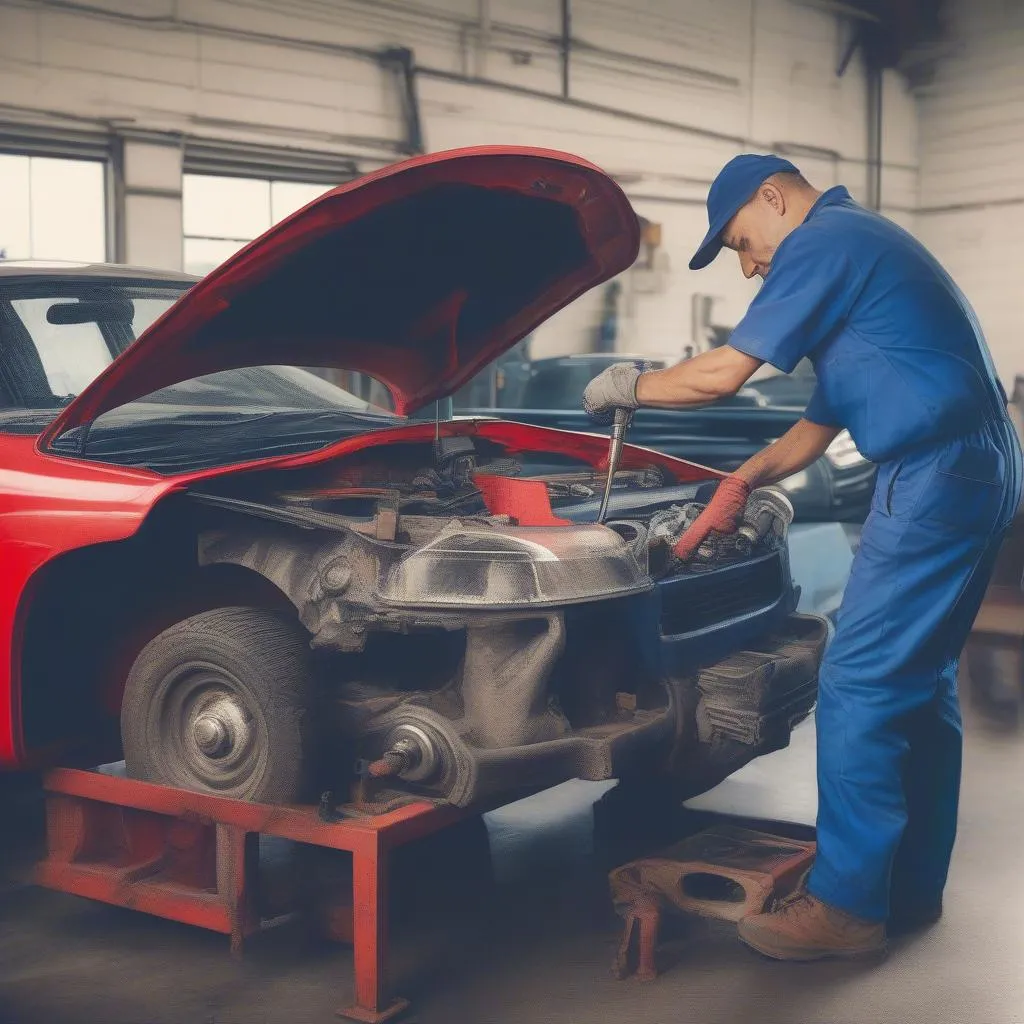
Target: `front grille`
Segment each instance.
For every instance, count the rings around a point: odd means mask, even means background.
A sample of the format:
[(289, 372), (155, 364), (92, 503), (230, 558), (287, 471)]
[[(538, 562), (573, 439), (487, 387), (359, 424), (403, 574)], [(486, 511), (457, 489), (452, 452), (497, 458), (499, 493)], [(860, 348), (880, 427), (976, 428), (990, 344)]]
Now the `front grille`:
[(749, 563), (732, 566), (703, 575), (695, 574), (669, 581), (662, 585), (661, 634), (667, 636), (686, 634), (709, 628), (772, 606), (783, 595), (784, 577), (781, 555), (773, 554)]

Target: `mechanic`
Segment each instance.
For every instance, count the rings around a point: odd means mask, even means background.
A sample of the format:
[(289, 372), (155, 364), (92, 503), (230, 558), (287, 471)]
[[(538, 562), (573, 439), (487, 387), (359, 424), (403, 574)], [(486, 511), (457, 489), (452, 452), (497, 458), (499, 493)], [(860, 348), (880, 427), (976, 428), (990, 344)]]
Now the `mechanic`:
[(821, 665), (817, 714), (818, 786), (817, 855), (804, 886), (773, 912), (747, 918), (740, 925), (741, 940), (765, 955), (786, 961), (852, 956), (884, 950), (886, 936), (919, 928), (938, 920), (956, 828), (961, 766), (961, 722), (957, 691), (957, 662), (982, 599), (1000, 543), (1021, 498), (1022, 452), (976, 316), (954, 282), (923, 246), (892, 222), (859, 206), (842, 185), (819, 193), (792, 163), (774, 156), (746, 155), (731, 160), (712, 183), (707, 202), (709, 229), (689, 268), (705, 268), (724, 246), (736, 252), (744, 276), (764, 282), (728, 344), (661, 371), (628, 362), (612, 365), (586, 387), (584, 408), (605, 421), (616, 408), (696, 406), (733, 393), (766, 361), (787, 374), (806, 356), (815, 368), (817, 386), (801, 421), (722, 481), (704, 510), (673, 548), (684, 564), (711, 531), (733, 532), (752, 488), (772, 484), (812, 464), (845, 426), (863, 455), (878, 465), (876, 488), (838, 616), (836, 633)]

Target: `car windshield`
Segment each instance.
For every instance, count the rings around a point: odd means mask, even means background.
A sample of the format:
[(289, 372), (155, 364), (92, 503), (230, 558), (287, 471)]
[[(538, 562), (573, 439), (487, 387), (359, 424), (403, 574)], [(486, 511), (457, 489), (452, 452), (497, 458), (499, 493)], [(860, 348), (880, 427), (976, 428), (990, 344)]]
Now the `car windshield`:
[[(55, 450), (76, 450), (86, 456), (156, 468), (166, 454), (175, 468), (197, 465), (191, 451), (201, 445), (211, 452), (203, 465), (319, 447), (351, 432), (392, 425), (400, 419), (393, 412), (390, 391), (381, 383), (358, 372), (290, 366), (257, 366), (218, 372), (164, 388), (100, 416), (86, 431), (76, 428), (56, 440)], [(188, 289), (187, 283), (114, 279), (14, 281), (0, 284), (0, 432), (39, 433)], [(172, 448), (186, 452), (178, 465)]]

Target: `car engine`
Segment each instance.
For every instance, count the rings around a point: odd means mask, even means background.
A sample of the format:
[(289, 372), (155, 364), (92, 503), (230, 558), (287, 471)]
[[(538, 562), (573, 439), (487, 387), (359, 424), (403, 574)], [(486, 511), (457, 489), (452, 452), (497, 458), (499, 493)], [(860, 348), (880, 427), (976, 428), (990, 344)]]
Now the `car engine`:
[(510, 453), (480, 438), (454, 436), (433, 443), (373, 447), (343, 462), (299, 471), (266, 471), (189, 495), (204, 507), (206, 524), (199, 534), (200, 564), (239, 564), (262, 574), (292, 601), (320, 659), (318, 720), (334, 739), (328, 745), (339, 790), (357, 762), (359, 805), (379, 811), (414, 796), (465, 806), (512, 787), (534, 788), (573, 777), (607, 779), (635, 767), (678, 732), (684, 701), (678, 687), (696, 692), (694, 679), (672, 683), (657, 654), (666, 612), (657, 582), (672, 577), (697, 577), (731, 565), (782, 559), (792, 510), (779, 491), (755, 491), (738, 532), (708, 541), (685, 567), (673, 561), (670, 545), (698, 516), (715, 484), (671, 482), (657, 466), (616, 473), (610, 522), (594, 522), (606, 475), (561, 455)]

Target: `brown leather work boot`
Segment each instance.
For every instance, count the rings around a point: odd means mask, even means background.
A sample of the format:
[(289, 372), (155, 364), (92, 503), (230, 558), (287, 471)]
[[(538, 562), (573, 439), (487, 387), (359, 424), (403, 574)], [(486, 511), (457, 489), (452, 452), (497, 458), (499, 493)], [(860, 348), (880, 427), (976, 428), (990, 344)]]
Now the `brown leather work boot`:
[(853, 958), (878, 953), (885, 949), (885, 924), (864, 921), (820, 901), (804, 891), (798, 891), (780, 904), (773, 912), (749, 916), (738, 923), (739, 937), (744, 943), (765, 956), (779, 960), (810, 961), (829, 958)]

